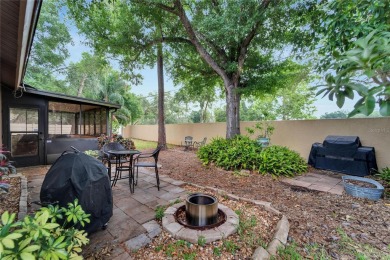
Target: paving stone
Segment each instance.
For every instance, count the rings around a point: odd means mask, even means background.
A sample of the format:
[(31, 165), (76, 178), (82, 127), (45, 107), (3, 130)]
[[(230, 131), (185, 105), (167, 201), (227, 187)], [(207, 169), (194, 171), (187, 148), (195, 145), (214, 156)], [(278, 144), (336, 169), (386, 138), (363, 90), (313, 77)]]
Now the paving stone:
[(271, 205), (271, 203), (270, 202), (260, 201), (254, 201), (254, 204), (265, 207), (267, 206), (270, 207)]
[(342, 186), (340, 186), (336, 185), (336, 186), (329, 190), (328, 192), (334, 194), (338, 195), (342, 195), (344, 191), (344, 187)]
[(154, 220), (153, 220), (141, 225), (147, 230), (148, 234), (147, 235), (151, 238), (153, 238), (160, 234), (162, 230), (161, 229), (160, 225)]
[(161, 187), (162, 188), (166, 187), (170, 185), (170, 183), (163, 181), (162, 182), (160, 178), (160, 186), (159, 184), (160, 188), (161, 191)]
[(168, 207), (165, 211), (164, 213), (167, 214), (171, 214), (171, 215), (175, 214), (175, 213), (177, 210), (177, 208), (172, 205), (173, 206)]
[(146, 229), (144, 228), (140, 225), (136, 221), (129, 217), (122, 222), (116, 223), (109, 223), (106, 230), (109, 232), (118, 243), (125, 241), (146, 232)]
[(160, 177), (160, 179), (166, 182), (171, 183), (175, 181), (175, 180), (169, 177)]
[(162, 219), (162, 223), (163, 227), (164, 227), (172, 223), (176, 223), (174, 216), (171, 214), (169, 214), (165, 213), (165, 215)]
[(186, 204), (184, 203), (186, 202), (174, 203), (176, 200), (172, 201), (173, 204), (170, 206), (173, 208), (175, 208), (175, 212), (172, 213), (174, 214), (177, 210), (178, 209)]
[(279, 221), (276, 227), (276, 231), (274, 235), (274, 238), (278, 239), (280, 241), (284, 244), (286, 244), (289, 231), (289, 224), (288, 220), (286, 216), (283, 216)]
[(226, 222), (230, 223), (230, 224), (238, 226), (239, 224), (239, 219), (238, 217), (230, 216), (228, 217), (227, 218)]
[(253, 255), (252, 254), (252, 259), (255, 260), (266, 260), (270, 259), (270, 254), (262, 247), (258, 247), (255, 251)]
[(269, 244), (267, 248), (268, 253), (271, 255), (275, 255), (277, 254), (277, 250), (280, 248), (284, 249), (284, 245), (277, 239), (273, 239)]
[(171, 192), (173, 190), (177, 188), (181, 188), (174, 185), (170, 184), (162, 188), (164, 190), (167, 192)]
[(285, 182), (289, 184), (295, 186), (304, 187), (308, 187), (313, 184), (311, 183), (313, 182), (308, 182), (300, 180), (291, 179), (287, 181), (285, 180), (282, 181)]
[(217, 229), (221, 232), (223, 237), (227, 237), (232, 234), (234, 234), (237, 230), (237, 226), (231, 224), (227, 222), (225, 222), (225, 223), (218, 227)]
[(118, 207), (121, 208), (129, 208), (129, 207), (133, 208), (140, 207), (142, 204), (138, 201), (130, 197), (125, 197), (127, 198), (123, 198), (113, 203)]
[(318, 184), (313, 184), (307, 187), (310, 189), (324, 192), (327, 192), (334, 187), (331, 187), (333, 186)]
[(163, 194), (159, 196), (158, 197), (162, 199), (169, 200), (167, 201), (171, 200), (176, 199), (181, 197), (177, 195), (179, 194), (168, 193), (164, 193), (166, 194)]
[(137, 207), (131, 207), (121, 208), (121, 210), (129, 216), (132, 217), (139, 214), (139, 213), (151, 211), (151, 212), (155, 212), (152, 209), (142, 204), (141, 206)]
[(136, 194), (136, 193), (131, 197), (133, 198), (139, 202), (143, 204), (148, 203), (146, 202), (151, 202), (151, 201), (159, 199), (157, 197), (150, 194)]
[(205, 238), (206, 242), (206, 243), (210, 243), (221, 239), (224, 237), (222, 233), (217, 228), (213, 228), (215, 229), (211, 229), (202, 231), (201, 230), (199, 236), (203, 236)]
[(236, 201), (239, 201), (241, 199), (237, 196), (232, 194), (228, 194), (226, 195), (230, 198), (229, 199)]
[(150, 210), (146, 212), (141, 212), (131, 217), (134, 219), (134, 220), (141, 224), (143, 224), (147, 222), (155, 219), (155, 212), (151, 210)]
[(181, 230), (177, 232), (175, 238), (178, 239), (182, 239), (194, 244), (197, 244), (198, 240), (198, 236), (199, 231), (191, 229), (186, 228), (179, 229)]
[(175, 180), (171, 183), (174, 185), (180, 186), (185, 184), (185, 182), (177, 180)]
[(163, 224), (163, 228), (174, 237), (176, 237), (176, 235), (180, 230), (184, 228), (185, 227), (176, 222), (169, 222), (168, 224), (168, 222), (165, 224)]
[(185, 191), (185, 190), (179, 187), (174, 187), (176, 188), (171, 189), (169, 192), (177, 194), (178, 193), (186, 192)]
[(146, 234), (142, 234), (129, 240), (125, 242), (125, 246), (131, 251), (133, 251), (137, 250), (151, 242), (151, 240)]

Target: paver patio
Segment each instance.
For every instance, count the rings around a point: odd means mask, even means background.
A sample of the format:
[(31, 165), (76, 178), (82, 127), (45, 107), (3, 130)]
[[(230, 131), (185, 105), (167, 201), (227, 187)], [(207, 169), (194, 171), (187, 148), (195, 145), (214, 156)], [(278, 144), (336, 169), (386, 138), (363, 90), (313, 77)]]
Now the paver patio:
[(313, 190), (332, 193), (333, 194), (342, 195), (344, 188), (342, 183), (341, 174), (336, 174), (333, 176), (323, 174), (315, 173), (310, 173), (309, 173), (292, 178), (285, 178), (280, 181), (288, 184)]
[[(113, 245), (134, 244), (138, 238), (140, 244), (148, 241), (150, 234), (156, 231), (149, 229), (155, 218), (155, 208), (159, 205), (167, 205), (172, 201), (187, 195), (186, 191), (178, 186), (185, 183), (165, 176), (160, 176), (160, 190), (157, 191), (155, 173), (140, 169), (139, 179), (133, 195), (130, 192), (127, 179), (118, 181), (115, 187), (113, 187), (113, 214), (105, 230), (100, 230), (90, 235), (90, 243), (84, 250), (87, 252), (92, 252), (109, 244)], [(46, 172), (40, 174), (36, 173), (26, 172), (22, 168), (18, 171), (28, 178), (28, 205), (29, 203), (28, 213), (41, 207), (31, 202), (39, 201), (41, 185), (45, 176)], [(111, 254), (110, 259), (129, 259), (130, 257), (124, 246), (116, 246)], [(45, 167), (49, 170), (50, 166), (40, 166)]]

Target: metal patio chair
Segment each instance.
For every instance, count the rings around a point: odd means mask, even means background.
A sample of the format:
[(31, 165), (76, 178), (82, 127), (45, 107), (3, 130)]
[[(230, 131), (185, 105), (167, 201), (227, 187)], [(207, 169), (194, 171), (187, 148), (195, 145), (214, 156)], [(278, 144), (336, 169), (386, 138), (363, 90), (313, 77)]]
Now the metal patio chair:
[(193, 146), (196, 150), (197, 149), (205, 145), (207, 140), (207, 137), (205, 137), (202, 141), (198, 142), (194, 141), (196, 142), (193, 142)]
[[(142, 153), (136, 156), (135, 157), (133, 161), (133, 168), (134, 170), (136, 167), (136, 171), (132, 170), (135, 176), (134, 181), (135, 185), (137, 185), (138, 179), (138, 168), (141, 167), (145, 167), (154, 168), (155, 170), (157, 185), (158, 190), (159, 190), (160, 180), (159, 182), (158, 167), (158, 159), (159, 153), (162, 148), (162, 146), (158, 146), (153, 152), (149, 153)], [(153, 160), (147, 160), (151, 158), (153, 158)]]

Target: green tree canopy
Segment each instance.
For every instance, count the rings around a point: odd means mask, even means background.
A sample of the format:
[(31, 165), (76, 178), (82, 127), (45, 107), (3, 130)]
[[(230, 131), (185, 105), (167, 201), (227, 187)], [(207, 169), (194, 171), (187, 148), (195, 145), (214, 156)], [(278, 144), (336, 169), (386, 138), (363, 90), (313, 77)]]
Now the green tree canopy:
[(31, 50), (24, 80), (24, 82), (40, 89), (44, 89), (54, 91), (62, 91), (65, 85), (65, 81), (58, 79), (58, 75), (64, 72), (66, 67), (65, 61), (69, 56), (67, 45), (73, 42), (67, 27), (62, 17), (61, 8), (62, 6), (60, 2), (53, 0), (48, 0), (43, 2), (41, 9), (40, 16), (34, 38), (33, 46)]
[(375, 103), (379, 103), (381, 115), (390, 115), (390, 2), (379, 0), (346, 0), (344, 1), (326, 1), (321, 4), (322, 11), (316, 19), (321, 26), (315, 27), (320, 43), (315, 42), (314, 47), (319, 47), (319, 52), (322, 56), (318, 67), (320, 71), (328, 72), (325, 77), (326, 84), (318, 94), (323, 94), (331, 100), (336, 99), (337, 105), (341, 108), (344, 104), (345, 98), (353, 99), (356, 92), (360, 97), (349, 117), (359, 113), (369, 115), (374, 111)]

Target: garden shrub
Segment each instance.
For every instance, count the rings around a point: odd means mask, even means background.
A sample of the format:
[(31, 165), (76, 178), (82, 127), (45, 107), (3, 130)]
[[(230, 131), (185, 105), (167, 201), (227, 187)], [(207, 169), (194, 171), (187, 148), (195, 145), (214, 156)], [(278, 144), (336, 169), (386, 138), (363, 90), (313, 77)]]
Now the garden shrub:
[(197, 155), (204, 165), (207, 165), (213, 163), (218, 167), (228, 170), (240, 170), (242, 169), (255, 170), (263, 174), (268, 173), (275, 177), (282, 176), (293, 176), (305, 172), (307, 169), (307, 165), (303, 158), (296, 152), (291, 150), (286, 147), (278, 146), (272, 146), (262, 149), (260, 145), (255, 141), (246, 136), (241, 136), (239, 135), (231, 139), (217, 138), (212, 139), (210, 143), (204, 146), (199, 149)]
[[(0, 225), (0, 259), (82, 259), (81, 253), (83, 245), (88, 244), (89, 240), (85, 231), (74, 228), (79, 225), (83, 226), (89, 222), (89, 214), (86, 214), (76, 199), (73, 203), (68, 203), (68, 208), (59, 208), (59, 206), (53, 206), (43, 207), (32, 216), (27, 216), (21, 221), (15, 222), (15, 213), (10, 215), (7, 211), (2, 214)], [(58, 224), (59, 221), (62, 225)]]
[(98, 148), (100, 149), (106, 144), (111, 142), (115, 142), (119, 143), (123, 146), (128, 150), (132, 150), (136, 148), (133, 141), (131, 139), (127, 138), (123, 138), (122, 136), (117, 134), (113, 134), (112, 136), (108, 136), (104, 134), (102, 134), (97, 138), (98, 140)]
[(281, 146), (271, 146), (262, 150), (260, 157), (260, 164), (258, 169), (260, 173), (264, 174), (269, 173), (274, 177), (283, 176), (293, 176), (307, 171), (307, 165), (303, 158), (296, 152), (289, 149), (289, 148)]
[(200, 147), (197, 154), (200, 159), (204, 165), (209, 165), (207, 164), (214, 163), (218, 167), (225, 168), (223, 169), (229, 170), (246, 169), (253, 170), (257, 168), (259, 163), (261, 148), (255, 141), (246, 136), (237, 135), (237, 136), (231, 139), (217, 138), (212, 139), (210, 143), (202, 147)]

